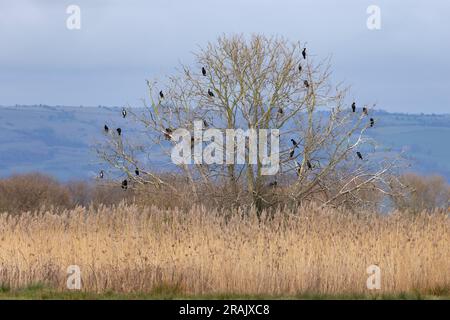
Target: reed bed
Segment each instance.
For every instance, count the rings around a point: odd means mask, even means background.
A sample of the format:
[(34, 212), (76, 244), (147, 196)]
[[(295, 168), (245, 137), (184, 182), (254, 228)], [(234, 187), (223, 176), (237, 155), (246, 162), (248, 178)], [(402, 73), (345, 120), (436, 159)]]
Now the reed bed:
[[(80, 207), (70, 210), (0, 215), (0, 285), (13, 289), (22, 288), (39, 282), (56, 290), (66, 291), (67, 267), (74, 264), (80, 266), (83, 291), (102, 293), (111, 291), (124, 293), (149, 292), (165, 289), (188, 295), (219, 294), (273, 295), (289, 296), (307, 293), (322, 294), (355, 294), (382, 293), (391, 294), (414, 292), (437, 294), (448, 291), (450, 284), (450, 227), (448, 215), (442, 213), (410, 215), (395, 213), (387, 215), (364, 213), (356, 215), (311, 206), (294, 210), (280, 210), (272, 216), (259, 219), (254, 212), (237, 211), (231, 214), (198, 207), (185, 211), (122, 204), (116, 207), (84, 208)], [(372, 264), (381, 268), (381, 289), (373, 291), (366, 289), (367, 269)]]

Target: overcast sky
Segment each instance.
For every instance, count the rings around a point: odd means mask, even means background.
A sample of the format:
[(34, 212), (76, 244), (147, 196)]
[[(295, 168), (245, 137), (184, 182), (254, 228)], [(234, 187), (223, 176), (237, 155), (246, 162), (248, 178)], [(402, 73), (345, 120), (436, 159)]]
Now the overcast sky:
[[(140, 99), (146, 95), (145, 80), (173, 73), (180, 62), (188, 64), (192, 61), (192, 51), (209, 41), (214, 41), (220, 34), (243, 33), (263, 33), (267, 35), (280, 35), (294, 41), (307, 42), (310, 54), (319, 57), (332, 56), (334, 78), (352, 86), (351, 97), (362, 103), (376, 102), (379, 108), (389, 111), (436, 113), (450, 113), (450, 1), (442, 0), (377, 1), (354, 0), (149, 0), (0, 0), (0, 105), (27, 104), (72, 105), (140, 105)], [(81, 7), (81, 30), (67, 30), (67, 8), (71, 3)], [(366, 23), (368, 16), (366, 12), (369, 5), (378, 5), (381, 10), (381, 30), (368, 30)]]

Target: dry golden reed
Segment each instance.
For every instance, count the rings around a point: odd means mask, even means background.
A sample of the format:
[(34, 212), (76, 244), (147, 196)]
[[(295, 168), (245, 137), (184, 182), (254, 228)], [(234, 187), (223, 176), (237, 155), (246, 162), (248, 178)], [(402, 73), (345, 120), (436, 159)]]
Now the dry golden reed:
[(246, 294), (291, 295), (306, 293), (329, 294), (366, 293), (367, 267), (374, 264), (381, 268), (381, 293), (418, 292), (429, 293), (448, 289), (450, 285), (450, 227), (448, 214), (423, 214), (412, 216), (396, 213), (386, 216), (372, 214), (348, 215), (329, 209), (323, 210), (313, 207), (278, 212), (270, 219), (257, 220), (256, 214), (239, 212), (232, 215), (194, 207), (188, 213), (172, 209), (164, 210), (153, 207), (143, 209), (133, 205), (121, 205), (113, 208), (102, 207), (95, 209), (76, 208), (72, 211), (31, 213), (16, 215), (0, 214), (0, 284), (14, 289), (38, 283), (42, 283), (58, 290), (66, 290), (67, 270), (68, 265), (77, 265), (81, 268), (82, 290), (92, 292), (149, 292), (162, 287), (174, 288), (181, 294)]

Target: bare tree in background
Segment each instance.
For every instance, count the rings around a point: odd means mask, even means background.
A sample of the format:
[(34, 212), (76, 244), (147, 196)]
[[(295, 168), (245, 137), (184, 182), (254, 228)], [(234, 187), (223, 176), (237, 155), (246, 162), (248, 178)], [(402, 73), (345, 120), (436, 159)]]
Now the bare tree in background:
[[(137, 140), (127, 134), (126, 127), (122, 136), (114, 132), (107, 135), (107, 141), (97, 149), (100, 157), (125, 175), (134, 184), (150, 184), (176, 192), (178, 186), (142, 163), (144, 156), (151, 157), (155, 144), (170, 159), (171, 150), (175, 142), (171, 138), (171, 132), (178, 128), (185, 128), (192, 132), (194, 120), (203, 121), (205, 127), (221, 129), (280, 129), (280, 169), (276, 176), (267, 177), (261, 174), (262, 165), (259, 158), (257, 164), (236, 164), (210, 165), (202, 164), (180, 165), (183, 175), (189, 184), (192, 198), (197, 200), (206, 197), (220, 201), (226, 200), (228, 205), (250, 203), (260, 209), (288, 202), (299, 204), (305, 201), (315, 201), (326, 205), (356, 207), (366, 207), (380, 200), (374, 195), (390, 193), (389, 180), (398, 163), (382, 152), (378, 152), (378, 146), (364, 134), (376, 121), (368, 108), (358, 104), (355, 111), (351, 109), (352, 102), (345, 98), (349, 89), (340, 85), (332, 86), (329, 60), (315, 61), (309, 49), (299, 43), (292, 43), (282, 38), (270, 38), (260, 35), (255, 35), (248, 39), (240, 35), (229, 37), (220, 37), (217, 42), (209, 44), (195, 54), (196, 64), (192, 67), (182, 66), (177, 75), (169, 77), (163, 84), (148, 81), (149, 97), (144, 102), (144, 108), (128, 108), (129, 119), (142, 129), (140, 133), (145, 139)], [(135, 168), (139, 168), (140, 175), (134, 174)]]
[(441, 209), (447, 212), (450, 212), (450, 186), (442, 176), (422, 176), (411, 173), (401, 175), (391, 189), (394, 189), (399, 187), (403, 189), (401, 196), (397, 196), (391, 197), (395, 208), (401, 211), (406, 211), (415, 214), (425, 211), (431, 212), (437, 209)]

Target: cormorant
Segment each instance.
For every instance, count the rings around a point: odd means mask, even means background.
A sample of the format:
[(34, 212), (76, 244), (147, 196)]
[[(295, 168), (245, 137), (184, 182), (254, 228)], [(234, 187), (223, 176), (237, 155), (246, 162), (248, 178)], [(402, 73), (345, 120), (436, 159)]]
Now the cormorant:
[(202, 72), (203, 76), (206, 76), (206, 71), (204, 67), (202, 67)]
[(170, 128), (166, 128), (164, 134), (165, 139), (167, 140), (171, 140), (171, 135), (173, 132), (174, 131)]
[(354, 101), (352, 104), (352, 112), (356, 112), (356, 104)]
[(139, 176), (140, 172), (138, 168), (136, 168), (135, 171), (136, 176)]
[(313, 169), (313, 167), (309, 160), (306, 161), (306, 162), (308, 169), (311, 169), (309, 170)]
[(105, 123), (104, 128), (105, 133), (108, 133), (109, 132), (109, 128)]
[(373, 118), (370, 118), (370, 127), (373, 127), (374, 126), (374, 122), (375, 123)]
[(285, 114), (284, 113), (283, 109), (281, 107), (278, 109), (278, 113), (281, 115)]
[(299, 72), (303, 71), (302, 70), (302, 66), (300, 63), (298, 67)]
[(162, 98), (163, 100), (164, 96), (162, 89), (159, 93), (161, 100)]
[(122, 181), (121, 186), (122, 189), (126, 190), (128, 186), (128, 183), (126, 179)]
[(368, 115), (368, 111), (367, 107), (363, 107), (363, 113), (366, 115)]
[(120, 136), (122, 131), (121, 128), (117, 128), (116, 130), (119, 136)]
[(306, 48), (304, 48), (302, 52), (302, 55), (305, 60), (306, 58)]
[(295, 148), (293, 148), (290, 152), (289, 156), (291, 157), (289, 158), (293, 158), (295, 153)]
[(293, 143), (294, 148), (297, 148), (298, 146), (298, 142), (297, 142), (293, 139), (291, 139), (292, 145)]
[(309, 88), (309, 84), (308, 80), (304, 80), (304, 86), (307, 88)]
[(125, 118), (127, 114), (127, 112), (125, 108), (122, 109), (122, 114), (123, 118)]
[(208, 90), (208, 94), (210, 97), (214, 97), (215, 96), (213, 92), (209, 89)]
[(297, 161), (296, 163), (297, 165), (296, 170), (297, 176), (300, 176), (301, 171), (301, 167), (299, 163)]
[(359, 159), (363, 160), (362, 154), (358, 151), (357, 150), (357, 155)]

